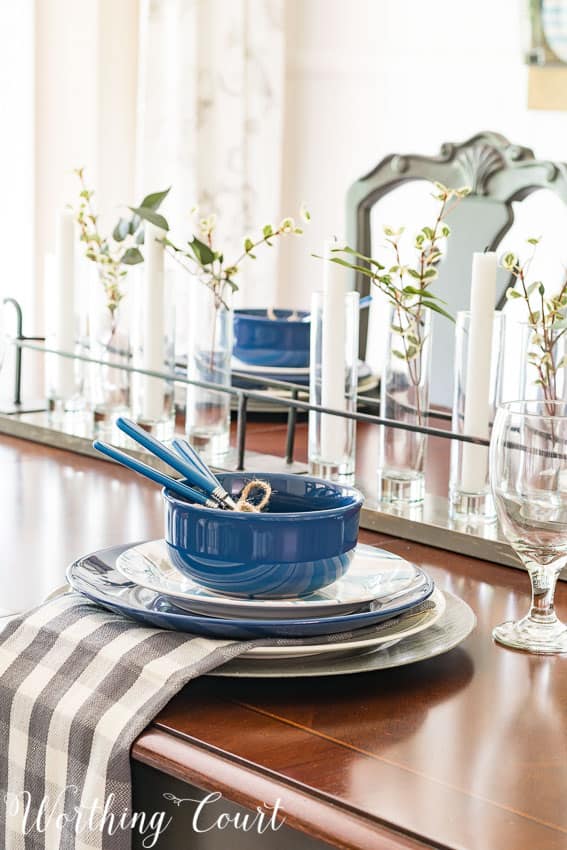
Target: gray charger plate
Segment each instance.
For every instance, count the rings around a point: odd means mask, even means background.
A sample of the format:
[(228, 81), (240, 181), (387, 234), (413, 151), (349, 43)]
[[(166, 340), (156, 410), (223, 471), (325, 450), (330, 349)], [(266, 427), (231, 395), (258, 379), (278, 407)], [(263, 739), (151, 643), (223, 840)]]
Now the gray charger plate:
[(403, 666), (435, 657), (451, 650), (465, 640), (475, 627), (477, 618), (465, 601), (444, 590), (446, 605), (444, 613), (436, 623), (421, 633), (404, 639), (390, 647), (385, 647), (376, 651), (333, 659), (318, 658), (265, 661), (257, 660), (247, 662), (244, 656), (233, 660), (208, 674), (212, 676), (253, 678), (310, 677), (361, 673)]

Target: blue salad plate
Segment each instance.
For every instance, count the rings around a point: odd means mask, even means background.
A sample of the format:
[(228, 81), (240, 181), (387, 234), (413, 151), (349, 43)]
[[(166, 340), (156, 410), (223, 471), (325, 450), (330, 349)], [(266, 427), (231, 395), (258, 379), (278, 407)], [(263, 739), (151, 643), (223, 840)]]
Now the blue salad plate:
[(67, 579), (72, 588), (103, 607), (150, 626), (187, 632), (208, 637), (230, 639), (295, 638), (337, 634), (370, 626), (404, 613), (426, 599), (434, 592), (434, 582), (428, 578), (418, 591), (410, 591), (407, 595), (383, 604), (380, 599), (369, 603), (366, 610), (348, 614), (302, 619), (259, 619), (251, 617), (226, 618), (194, 614), (180, 608), (168, 597), (125, 579), (116, 568), (116, 559), (133, 544), (98, 551), (77, 560), (68, 568)]

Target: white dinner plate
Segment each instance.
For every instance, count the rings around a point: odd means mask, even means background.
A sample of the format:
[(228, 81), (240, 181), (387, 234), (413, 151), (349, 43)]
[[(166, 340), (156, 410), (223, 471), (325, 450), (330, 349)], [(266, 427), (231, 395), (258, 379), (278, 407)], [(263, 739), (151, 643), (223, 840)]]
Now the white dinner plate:
[(224, 596), (206, 588), (181, 573), (172, 563), (164, 540), (156, 540), (134, 546), (124, 551), (116, 560), (116, 569), (129, 581), (168, 597), (178, 606), (190, 611), (218, 617), (242, 617), (262, 619), (300, 619), (342, 615), (363, 610), (373, 603), (389, 603), (398, 599), (411, 601), (415, 595), (416, 605), (427, 593), (428, 577), (419, 567), (390, 552), (362, 544), (358, 545), (353, 559), (346, 574), (333, 584), (305, 596), (281, 599), (252, 599)]
[(298, 645), (297, 639), (293, 647), (281, 646), (259, 647), (249, 650), (245, 655), (241, 656), (242, 660), (259, 660), (304, 658), (323, 655), (337, 657), (389, 647), (401, 640), (419, 633), (435, 624), (445, 611), (445, 596), (437, 588), (427, 600), (433, 603), (434, 607), (415, 614), (408, 613), (390, 622), (386, 622), (363, 630), (366, 636), (357, 638), (354, 632), (352, 640), (345, 640), (340, 638), (326, 643)]
[[(384, 646), (378, 651), (351, 653), (336, 659), (325, 655), (307, 658), (258, 660), (252, 663), (243, 656), (233, 660), (205, 675), (220, 677), (285, 679), (290, 678), (346, 675), (360, 673), (373, 673), (433, 659), (452, 650), (468, 637), (475, 627), (477, 619), (470, 607), (462, 600), (450, 593), (445, 593), (446, 603), (445, 611), (436, 623), (421, 633), (412, 635), (389, 646)], [(375, 687), (381, 687), (377, 679)]]

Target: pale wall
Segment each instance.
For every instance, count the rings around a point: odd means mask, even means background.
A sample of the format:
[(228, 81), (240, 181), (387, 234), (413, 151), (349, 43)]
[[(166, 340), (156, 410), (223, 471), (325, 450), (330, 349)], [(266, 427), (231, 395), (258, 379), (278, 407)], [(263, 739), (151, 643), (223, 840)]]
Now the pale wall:
[(282, 256), (278, 295), (281, 305), (301, 307), (308, 303), (310, 289), (320, 287), (321, 268), (308, 256), (311, 250), (320, 251), (323, 237), (343, 229), (343, 204), (347, 187), (385, 155), (394, 151), (436, 153), (443, 141), (461, 141), (482, 129), (498, 131), (519, 144), (531, 146), (539, 157), (567, 160), (567, 113), (527, 111), (527, 69), (523, 61), (526, 39), (523, 0), (430, 0), (426, 3), (411, 0), (286, 0), (287, 30), (287, 97), (284, 180), (282, 209), (292, 209), (303, 198), (312, 206), (313, 222), (303, 246), (295, 245)]

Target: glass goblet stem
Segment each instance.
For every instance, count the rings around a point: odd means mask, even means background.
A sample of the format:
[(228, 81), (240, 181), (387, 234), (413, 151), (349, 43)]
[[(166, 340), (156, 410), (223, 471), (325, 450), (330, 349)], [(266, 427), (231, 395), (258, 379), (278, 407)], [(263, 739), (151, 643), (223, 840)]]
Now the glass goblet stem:
[(525, 564), (530, 577), (532, 593), (530, 611), (527, 617), (535, 624), (550, 625), (558, 622), (554, 606), (554, 596), (559, 573), (564, 564), (563, 560), (559, 563), (555, 562), (551, 565), (543, 566), (533, 561), (526, 560)]

